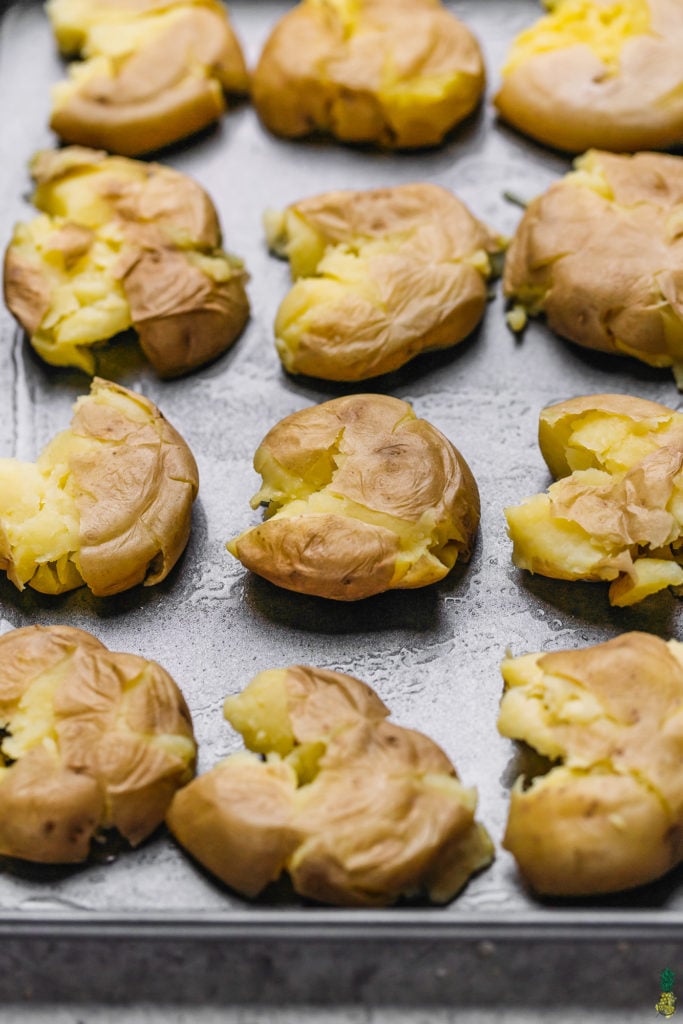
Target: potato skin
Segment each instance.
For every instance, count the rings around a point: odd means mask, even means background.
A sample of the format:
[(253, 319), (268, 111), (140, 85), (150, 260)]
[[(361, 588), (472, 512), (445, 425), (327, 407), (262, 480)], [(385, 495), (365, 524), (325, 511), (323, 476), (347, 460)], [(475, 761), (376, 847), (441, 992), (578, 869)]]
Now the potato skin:
[[(616, 72), (586, 45), (574, 45), (537, 54), (503, 74), (502, 85), (493, 102), (504, 119), (527, 135), (546, 145), (576, 154), (595, 146), (612, 151), (632, 152), (643, 149), (667, 149), (683, 141), (683, 75), (679, 56), (683, 45), (683, 12), (677, 0), (647, 0), (652, 31), (631, 37), (624, 45)], [(594, 9), (604, 4), (592, 3)]]
[[(252, 99), (261, 120), (273, 133), (296, 139), (317, 130), (327, 132), (344, 142), (372, 142), (394, 149), (438, 145), (449, 131), (475, 108), (484, 89), (484, 67), (478, 44), (468, 29), (436, 0), (362, 0), (351, 7), (337, 0), (321, 3), (304, 0), (280, 20), (267, 41), (252, 78)], [(440, 95), (420, 95), (422, 81), (446, 80)], [(395, 81), (387, 81), (387, 66), (392, 67)]]
[[(438, 901), (451, 899), (472, 873), (490, 864), (493, 849), (485, 830), (474, 821), (475, 793), (461, 788), (452, 764), (436, 744), (421, 734), (386, 722), (389, 711), (369, 687), (351, 676), (307, 666), (295, 666), (258, 675), (241, 695), (226, 700), (225, 714), (253, 749), (269, 755), (265, 761), (245, 753), (231, 756), (177, 794), (167, 813), (167, 824), (180, 843), (197, 859), (231, 887), (252, 898), (286, 869), (298, 894), (314, 900), (345, 906), (382, 906), (425, 888)], [(269, 731), (274, 729), (282, 735), (278, 743)], [(304, 773), (298, 766), (309, 757)]]
[[(81, 630), (62, 626), (33, 626), (14, 630), (0, 637), (0, 716), (10, 732), (0, 743), (3, 766), (0, 770), (0, 854), (43, 863), (74, 863), (88, 859), (91, 840), (105, 829), (115, 829), (135, 847), (161, 823), (174, 791), (193, 777), (196, 751), (189, 710), (176, 684), (159, 664), (134, 655), (112, 653), (93, 636)], [(45, 723), (44, 739), (22, 748), (22, 718), (32, 723), (38, 715)], [(175, 749), (165, 749), (153, 742), (161, 736), (174, 738)]]
[[(263, 487), (252, 503), (270, 502), (271, 517), (229, 543), (228, 548), (250, 570), (287, 589), (337, 600), (356, 600), (396, 587), (421, 587), (444, 577), (458, 558), (469, 559), (479, 520), (479, 499), (476, 481), (462, 456), (441, 433), (424, 420), (418, 420), (407, 403), (385, 395), (353, 395), (294, 413), (272, 428), (259, 447), (253, 462), (263, 476)], [(288, 510), (297, 501), (295, 516)]]
[(537, 892), (548, 895), (577, 896), (619, 891), (645, 884), (664, 874), (683, 860), (683, 787), (678, 769), (683, 738), (683, 644), (634, 631), (589, 648), (507, 659), (502, 668), (507, 687), (502, 703), (498, 729), (503, 735), (523, 741), (562, 763), (524, 789), (520, 779), (513, 789), (504, 846), (513, 853), (523, 874)]
[(646, 152), (624, 157), (600, 151), (590, 151), (575, 164), (577, 171), (556, 183), (529, 204), (507, 252), (504, 277), (505, 296), (528, 306), (531, 294), (531, 314), (543, 312), (551, 330), (581, 346), (603, 352), (632, 356), (652, 366), (670, 366), (681, 361), (681, 337), (683, 333), (683, 302), (680, 283), (683, 278), (683, 236), (676, 226), (683, 203), (683, 158)]
[[(248, 92), (248, 75), (240, 47), (222, 4), (211, 0), (172, 0), (168, 3), (97, 0), (89, 5), (88, 14), (96, 28), (126, 24), (132, 25), (144, 19), (154, 27), (154, 15), (173, 10), (178, 16), (164, 28), (153, 28), (148, 38), (111, 63), (98, 66), (73, 89), (57, 88), (49, 126), (67, 143), (89, 146), (132, 157), (150, 152), (190, 135), (218, 120), (225, 110), (224, 92), (241, 93)], [(46, 6), (59, 35), (61, 12), (67, 13), (68, 3), (54, 0)], [(87, 45), (88, 57), (101, 57), (101, 52), (86, 27), (78, 50)], [(206, 74), (192, 73), (197, 64), (206, 70)]]

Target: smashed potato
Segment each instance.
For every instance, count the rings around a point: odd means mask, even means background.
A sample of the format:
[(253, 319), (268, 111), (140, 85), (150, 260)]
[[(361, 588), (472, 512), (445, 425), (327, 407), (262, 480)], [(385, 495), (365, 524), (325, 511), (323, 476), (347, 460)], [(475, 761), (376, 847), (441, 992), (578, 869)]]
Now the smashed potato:
[(673, 366), (677, 377), (683, 378), (683, 254), (683, 158), (666, 155), (641, 153), (631, 157), (591, 151), (575, 162), (575, 170), (530, 204), (508, 249), (503, 288), (522, 315), (511, 326), (523, 328), (527, 314), (544, 314), (551, 329), (581, 346), (609, 353), (632, 356), (652, 366)]
[(513, 788), (504, 846), (513, 853), (523, 874), (539, 893), (568, 896), (610, 892), (639, 886), (659, 877), (683, 860), (683, 784), (679, 768), (683, 731), (683, 644), (634, 631), (593, 647), (508, 658), (501, 667), (507, 689), (501, 703), (498, 727), (503, 736), (524, 741), (555, 763), (549, 773), (533, 779), (527, 789), (521, 777)]
[(55, 436), (34, 464), (0, 458), (0, 567), (20, 590), (27, 586), (46, 594), (59, 594), (85, 584), (97, 596), (112, 595), (140, 583), (151, 585), (165, 579), (184, 549), (189, 536), (192, 504), (198, 489), (197, 467), (187, 444), (151, 401), (136, 393), (96, 378), (88, 396), (78, 398), (70, 428)]
[(252, 897), (287, 870), (296, 891), (304, 897), (339, 905), (382, 906), (425, 889), (436, 903), (450, 901), (472, 874), (490, 864), (494, 851), (486, 830), (474, 820), (476, 790), (463, 788), (450, 761), (435, 743), (421, 734), (386, 721), (390, 712), (371, 688), (353, 677), (317, 668), (298, 666), (259, 673), (242, 693), (225, 701), (225, 715), (251, 751), (234, 754), (174, 796), (166, 821), (179, 842), (206, 867), (238, 892)]
[(171, 377), (188, 372), (223, 353), (240, 334), (250, 312), (244, 285), (246, 277), (241, 261), (220, 250), (220, 230), (212, 201), (196, 182), (175, 170), (76, 147), (38, 153), (32, 163), (32, 174), (37, 186), (33, 199), (42, 216), (17, 226), (5, 257), (4, 284), (6, 304), (28, 334), (34, 348), (47, 363), (79, 367), (91, 375), (95, 369), (94, 346), (133, 326), (138, 334), (143, 351), (161, 377)]
[(435, 145), (476, 107), (484, 88), (484, 69), (480, 49), (472, 33), (437, 0), (303, 0), (280, 20), (266, 43), (253, 76), (252, 99), (262, 121), (272, 132), (285, 137), (302, 137), (319, 130), (346, 142), (373, 143), (400, 148)]
[(0, 854), (43, 863), (73, 863), (87, 859), (93, 839), (114, 828), (135, 847), (160, 825), (174, 792), (193, 777), (196, 749), (189, 710), (175, 682), (159, 664), (134, 655), (112, 653), (89, 633), (66, 626), (32, 626), (7, 632), (0, 640)]
[(218, 120), (225, 110), (224, 93), (247, 93), (248, 75), (241, 50), (223, 5), (216, 0), (48, 0), (46, 6), (61, 52), (68, 57), (82, 57), (83, 61), (70, 66), (68, 80), (54, 87), (50, 127), (65, 141), (132, 156), (147, 153), (190, 135)]
[(518, 567), (547, 576), (567, 580), (610, 581), (609, 597), (612, 605), (629, 606), (669, 586), (683, 586), (683, 415), (662, 405), (623, 395), (593, 395), (570, 400), (545, 408), (540, 415), (539, 438), (542, 453), (552, 473), (560, 479), (549, 487), (547, 493), (536, 495), (505, 511), (513, 546), (513, 561)]
[(487, 297), (486, 281), (493, 271), (489, 257), (501, 251), (501, 240), (470, 214), (466, 207), (447, 190), (432, 184), (418, 184), (363, 191), (337, 191), (295, 203), (280, 214), (270, 212), (265, 219), (270, 250), (289, 259), (295, 284), (279, 308), (275, 324), (276, 346), (286, 370), (334, 380), (357, 381), (396, 369), (424, 350), (453, 346), (473, 331), (483, 314)]
[(494, 101), (501, 115), (515, 127), (540, 142), (570, 152), (579, 152), (595, 146), (614, 151), (667, 148), (683, 142), (683, 66), (679, 57), (683, 43), (683, 8), (678, 0), (544, 0), (550, 12), (516, 39), (503, 72), (502, 85)]
[(463, 457), (439, 431), (415, 415), (410, 405), (398, 399), (380, 395), (352, 395), (291, 414), (269, 431), (256, 452), (253, 465), (264, 481), (251, 506), (267, 505), (267, 520), (230, 541), (227, 549), (252, 571), (289, 590), (339, 600), (357, 600), (394, 588), (420, 587), (443, 579), (459, 558), (469, 559), (479, 520), (480, 507), (477, 485)]

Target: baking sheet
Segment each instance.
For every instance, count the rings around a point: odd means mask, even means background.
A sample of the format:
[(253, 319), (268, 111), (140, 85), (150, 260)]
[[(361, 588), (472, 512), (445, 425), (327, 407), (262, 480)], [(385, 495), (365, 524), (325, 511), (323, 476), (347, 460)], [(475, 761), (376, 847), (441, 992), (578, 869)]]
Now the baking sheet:
[[(499, 284), (480, 330), (450, 352), (422, 356), (398, 372), (353, 386), (288, 377), (282, 370), (271, 339), (274, 314), (289, 285), (288, 266), (268, 256), (261, 227), (261, 212), (327, 189), (431, 181), (451, 189), (480, 217), (509, 235), (521, 213), (504, 198), (504, 190), (530, 198), (568, 169), (569, 160), (528, 142), (497, 122), (489, 102), (438, 150), (392, 154), (322, 142), (287, 142), (268, 135), (247, 103), (233, 110), (217, 128), (162, 154), (160, 159), (196, 177), (212, 195), (222, 221), (226, 248), (244, 257), (250, 276), (251, 322), (230, 353), (184, 380), (162, 383), (148, 370), (133, 340), (124, 340), (103, 354), (98, 371), (148, 395), (187, 439), (199, 464), (201, 483), (188, 550), (165, 583), (103, 600), (82, 589), (56, 599), (17, 589), (0, 578), (0, 632), (30, 624), (67, 623), (90, 631), (111, 648), (158, 659), (178, 681), (190, 705), (200, 746), (200, 772), (240, 745), (220, 714), (225, 694), (238, 692), (261, 669), (304, 662), (355, 674), (374, 687), (399, 721), (433, 736), (453, 760), (464, 783), (479, 788), (479, 816), (498, 846), (497, 861), (446, 908), (412, 905), (380, 911), (333, 910), (305, 905), (280, 885), (253, 904), (243, 901), (195, 867), (162, 830), (140, 848), (76, 868), (41, 868), (9, 862), (0, 863), (0, 932), (156, 934), (247, 935), (328, 933), (332, 935), (535, 935), (683, 936), (682, 871), (630, 895), (580, 902), (538, 902), (521, 885), (512, 858), (500, 848), (510, 787), (520, 768), (519, 753), (494, 728), (501, 689), (499, 665), (507, 647), (515, 654), (595, 643), (629, 629), (644, 629), (667, 638), (680, 635), (681, 605), (667, 591), (630, 610), (609, 607), (606, 587), (533, 578), (512, 567), (502, 508), (548, 485), (548, 476), (536, 445), (537, 413), (547, 403), (577, 394), (604, 391), (626, 392), (677, 407), (680, 401), (669, 372), (581, 351), (533, 323), (519, 342), (506, 329)], [(287, 593), (246, 572), (225, 550), (225, 541), (259, 519), (247, 502), (259, 483), (250, 461), (261, 438), (277, 420), (298, 409), (342, 394), (374, 390), (403, 398), (454, 441), (473, 469), (482, 497), (482, 525), (472, 561), (433, 587), (389, 594), (348, 605)], [(64, 75), (42, 6), (29, 0), (0, 6), (0, 239), (5, 247), (15, 220), (30, 217), (26, 163), (32, 152), (55, 142), (48, 129), (49, 85)], [(33, 460), (41, 447), (69, 422), (71, 405), (90, 383), (80, 372), (50, 368), (38, 360), (6, 310), (0, 312), (0, 455)], [(509, 40), (540, 13), (536, 0), (465, 0), (447, 5), (477, 33), (486, 56), (491, 96)], [(269, 0), (231, 3), (233, 24), (252, 63), (273, 23), (291, 4)]]

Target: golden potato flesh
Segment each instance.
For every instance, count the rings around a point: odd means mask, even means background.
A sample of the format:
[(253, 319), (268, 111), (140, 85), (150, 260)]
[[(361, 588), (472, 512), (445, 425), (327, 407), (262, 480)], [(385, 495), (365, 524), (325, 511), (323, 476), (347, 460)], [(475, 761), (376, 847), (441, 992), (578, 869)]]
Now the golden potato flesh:
[(544, 144), (576, 153), (595, 146), (614, 151), (668, 148), (683, 142), (683, 67), (680, 57), (683, 41), (683, 7), (679, 0), (545, 0), (549, 13), (515, 40), (502, 74), (502, 85), (494, 101), (501, 115), (516, 128)]
[(190, 713), (176, 684), (161, 666), (136, 655), (112, 653), (89, 633), (63, 626), (34, 626), (6, 632), (0, 639), (0, 854), (32, 861), (62, 863), (86, 860), (92, 840), (106, 830), (114, 828), (134, 846), (146, 838), (161, 822), (175, 790), (193, 778), (196, 752)]
[(95, 368), (94, 346), (133, 326), (145, 354), (161, 377), (172, 377), (190, 371), (224, 352), (241, 332), (249, 313), (243, 264), (220, 249), (220, 230), (212, 202), (201, 187), (183, 174), (157, 164), (148, 164), (77, 147), (41, 152), (33, 159), (32, 172), (37, 187), (32, 201), (42, 214), (31, 222), (18, 224), (5, 256), (4, 287), (6, 304), (28, 334), (35, 351), (51, 365), (76, 366), (91, 374)]
[(251, 751), (233, 755), (175, 795), (167, 816), (168, 826), (182, 845), (209, 870), (244, 895), (253, 896), (287, 870), (298, 893), (305, 897), (338, 905), (384, 905), (425, 890), (438, 903), (451, 899), (473, 873), (489, 865), (494, 851), (485, 829), (475, 821), (476, 791), (462, 787), (452, 765), (441, 749), (424, 735), (386, 721), (389, 711), (369, 686), (352, 677), (316, 668), (296, 666), (260, 673), (239, 696), (226, 699), (225, 714)]
[(267, 520), (228, 543), (228, 550), (248, 568), (285, 589), (340, 600), (356, 600), (394, 588), (421, 587), (445, 577), (458, 558), (469, 559), (479, 520), (479, 497), (476, 483), (463, 457), (441, 433), (424, 420), (417, 418), (407, 402), (381, 395), (353, 395), (305, 409), (286, 417), (268, 433), (255, 454), (254, 465), (264, 480), (251, 505), (267, 504)]
[(70, 66), (68, 79), (54, 87), (50, 127), (66, 142), (96, 147), (126, 155), (144, 154), (194, 133), (217, 120), (225, 110), (224, 93), (247, 93), (248, 76), (240, 46), (231, 28), (225, 8), (216, 0), (48, 0), (46, 7), (60, 50), (67, 56), (83, 57), (83, 61)]
[(502, 735), (525, 742), (557, 764), (526, 787), (521, 777), (513, 788), (504, 846), (513, 853), (522, 872), (537, 892), (556, 895), (583, 895), (629, 889), (659, 877), (683, 860), (683, 777), (679, 769), (683, 744), (683, 644), (635, 631), (590, 648), (509, 658), (501, 665), (506, 689), (501, 704), (498, 727)]
[(483, 315), (487, 297), (486, 282), (492, 271), (489, 256), (501, 250), (501, 241), (480, 222), (449, 191), (427, 183), (372, 190), (332, 192), (293, 204), (281, 214), (271, 213), (265, 217), (270, 250), (290, 260), (294, 286), (281, 305), (275, 322), (276, 346), (286, 370), (334, 380), (356, 381), (394, 370), (424, 350), (453, 346), (472, 331)]
[(542, 452), (553, 475), (562, 477), (545, 492), (526, 499), (521, 505), (505, 509), (515, 565), (535, 573), (566, 580), (611, 581), (609, 594), (612, 605), (631, 605), (664, 588), (683, 584), (683, 415), (662, 405), (623, 395), (592, 395), (559, 403), (542, 410), (538, 435)]
[(90, 395), (78, 399), (70, 428), (57, 435), (46, 447), (35, 464), (0, 458), (0, 567), (20, 590), (27, 585), (43, 593), (58, 594), (85, 584), (97, 596), (108, 596), (140, 583), (155, 584), (166, 577), (184, 549), (189, 536), (192, 504), (198, 489), (197, 467), (187, 444), (150, 401), (139, 394), (95, 378)]
[[(507, 252), (503, 290), (523, 314), (543, 313), (553, 331), (582, 346), (604, 352), (632, 356), (652, 366), (674, 366), (675, 373), (683, 364), (683, 158), (666, 155), (641, 153), (629, 158), (592, 150), (577, 161), (573, 171), (530, 204)], [(527, 316), (523, 315), (511, 326), (517, 329), (523, 327)]]
[(345, 142), (369, 142), (397, 148), (435, 145), (476, 106), (484, 89), (484, 70), (480, 49), (470, 30), (437, 0), (304, 0), (280, 20), (265, 45), (252, 79), (252, 98), (261, 119), (270, 130), (285, 137), (303, 137), (314, 131), (327, 132)]

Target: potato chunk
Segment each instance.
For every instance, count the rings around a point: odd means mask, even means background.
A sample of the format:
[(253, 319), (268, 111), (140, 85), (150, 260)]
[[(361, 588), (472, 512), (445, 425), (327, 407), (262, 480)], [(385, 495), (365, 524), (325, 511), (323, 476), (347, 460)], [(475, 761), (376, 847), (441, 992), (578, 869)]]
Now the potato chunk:
[(417, 184), (377, 190), (332, 192), (293, 204), (281, 214), (267, 214), (266, 225), (270, 250), (290, 260), (294, 286), (280, 306), (275, 323), (276, 347), (287, 371), (342, 381), (361, 380), (396, 369), (424, 350), (451, 347), (471, 333), (483, 315), (487, 297), (486, 282), (493, 271), (489, 257), (501, 251), (502, 241), (471, 215), (454, 195), (435, 185)]
[(476, 483), (463, 457), (438, 430), (416, 416), (408, 404), (386, 395), (356, 395), (338, 399), (288, 415), (267, 434), (255, 454), (254, 465), (264, 480), (251, 505), (267, 504), (267, 520), (229, 542), (228, 548), (246, 567), (285, 589), (340, 600), (356, 600), (393, 588), (420, 587), (444, 578), (458, 558), (469, 559), (479, 520), (479, 497)]
[(137, 331), (142, 349), (160, 376), (171, 377), (183, 374), (222, 354), (242, 331), (249, 312), (242, 261), (220, 250), (220, 230), (213, 205), (207, 194), (190, 178), (166, 167), (134, 161), (78, 147), (38, 153), (31, 165), (37, 187), (32, 201), (43, 214), (31, 222), (18, 224), (5, 256), (4, 285), (6, 302), (41, 358), (54, 365), (79, 367), (91, 375), (95, 368), (94, 347), (132, 326)]
[(156, 663), (134, 655), (112, 653), (91, 634), (65, 626), (32, 626), (5, 633), (0, 642), (0, 854), (38, 862), (70, 863), (87, 859), (92, 841), (105, 830), (115, 829), (134, 846), (143, 841), (162, 821), (174, 791), (193, 777), (196, 753), (190, 713), (180, 691), (168, 673)]
[(224, 93), (247, 93), (248, 76), (241, 50), (222, 4), (214, 0), (49, 0), (46, 6), (60, 50), (67, 56), (81, 56), (84, 60), (69, 67), (69, 79), (54, 87), (50, 127), (66, 142), (104, 148), (108, 151), (131, 156), (149, 152), (192, 134), (217, 120), (225, 110)]
[(568, 896), (586, 895), (632, 888), (659, 877), (683, 860), (683, 780), (679, 769), (683, 737), (683, 644), (634, 631), (593, 647), (506, 659), (501, 666), (506, 688), (501, 704), (498, 727), (503, 736), (524, 741), (557, 764), (526, 787), (521, 777), (513, 788), (504, 846), (512, 852), (523, 874), (539, 893)]
[(505, 512), (513, 545), (513, 561), (518, 567), (555, 578), (573, 580), (612, 581), (609, 592), (612, 605), (627, 606), (667, 587), (683, 585), (681, 550), (683, 546), (683, 415), (662, 405), (622, 395), (594, 395), (562, 402), (542, 410), (539, 431), (540, 448), (553, 475), (562, 477), (543, 494), (536, 495)]
[(389, 712), (373, 690), (355, 678), (322, 669), (298, 666), (260, 673), (241, 694), (225, 701), (225, 717), (242, 735), (249, 751), (231, 756), (176, 795), (167, 815), (167, 823), (179, 842), (214, 874), (243, 894), (252, 897), (287, 870), (298, 894), (336, 905), (381, 906), (425, 889), (437, 903), (452, 899), (472, 873), (489, 865), (494, 851), (485, 829), (475, 821), (476, 792), (462, 787), (449, 760), (437, 745), (422, 734), (386, 722)]
[(70, 429), (63, 431), (50, 442), (35, 464), (0, 458), (0, 567), (20, 590), (27, 585), (43, 593), (58, 594), (85, 584), (97, 596), (108, 596), (140, 583), (155, 584), (166, 577), (185, 548), (189, 535), (192, 503), (198, 490), (197, 466), (187, 444), (152, 403), (139, 394), (95, 378), (90, 395), (77, 400)]
[(683, 9), (677, 0), (545, 0), (550, 12), (516, 39), (503, 72), (502, 86), (494, 101), (501, 115), (518, 129), (544, 144), (577, 153), (593, 146), (615, 151), (668, 148), (683, 141), (683, 69), (679, 58), (683, 41)]
[(480, 49), (470, 30), (437, 0), (303, 0), (279, 21), (266, 43), (253, 76), (252, 98), (260, 118), (271, 131), (286, 137), (302, 137), (314, 131), (325, 131), (346, 142), (370, 142), (398, 148), (435, 145), (476, 107), (484, 89), (484, 69)]

